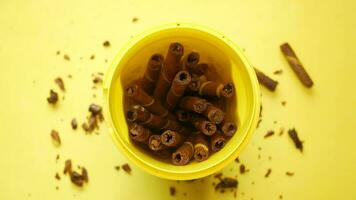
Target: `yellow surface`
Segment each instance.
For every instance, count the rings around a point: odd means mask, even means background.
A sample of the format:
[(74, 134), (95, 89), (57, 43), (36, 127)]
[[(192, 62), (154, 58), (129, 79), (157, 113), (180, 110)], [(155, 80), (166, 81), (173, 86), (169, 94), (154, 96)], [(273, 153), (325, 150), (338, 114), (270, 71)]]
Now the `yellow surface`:
[[(182, 23), (170, 23), (146, 31), (131, 40), (117, 55), (107, 71), (105, 77), (103, 85), (106, 120), (108, 122), (109, 130), (121, 151), (137, 165), (148, 172), (159, 177), (174, 180), (190, 180), (205, 177), (217, 172), (234, 160), (248, 143), (255, 130), (256, 124), (259, 119), (260, 101), (260, 96), (259, 85), (253, 69), (243, 55), (241, 50), (228, 39), (224, 36), (212, 30), (197, 25)], [(141, 78), (146, 70), (147, 60), (154, 52), (165, 55), (168, 47), (174, 41), (183, 44), (185, 54), (195, 51), (200, 53), (200, 62), (209, 63), (216, 71), (211, 73), (214, 79), (218, 77), (225, 82), (233, 82), (236, 87), (237, 94), (230, 98), (226, 105), (228, 109), (226, 114), (231, 120), (235, 120), (239, 129), (222, 150), (210, 156), (208, 160), (204, 162), (191, 162), (187, 165), (183, 166), (176, 166), (168, 162), (161, 161), (136, 146), (130, 139), (128, 133), (128, 128), (125, 118), (124, 105), (128, 105), (124, 98), (124, 88), (128, 87), (132, 82)]]
[[(84, 120), (90, 102), (102, 103), (101, 95), (97, 89), (98, 97), (93, 99), (91, 73), (105, 71), (108, 65), (104, 60), (111, 60), (121, 47), (130, 37), (152, 26), (174, 21), (184, 21), (207, 25), (224, 33), (246, 50), (246, 54), (251, 64), (270, 74), (277, 69), (284, 69), (283, 75), (274, 76), (280, 83), (275, 94), (262, 89), (263, 120), (251, 142), (243, 152), (240, 159), (250, 171), (244, 175), (238, 175), (239, 183), (238, 199), (277, 199), (281, 193), (284, 199), (356, 199), (355, 184), (356, 180), (355, 117), (356, 97), (355, 93), (356, 39), (356, 6), (353, 0), (337, 1), (329, 0), (321, 1), (296, 0), (290, 1), (277, 0), (265, 1), (157, 1), (54, 1), (41, 0), (37, 1), (0, 1), (0, 88), (2, 92), (0, 103), (1, 136), (0, 145), (0, 199), (172, 199), (169, 194), (169, 186), (174, 185), (177, 189), (176, 199), (234, 199), (232, 192), (216, 193), (212, 188), (213, 177), (187, 183), (163, 180), (147, 174), (131, 164), (133, 171), (131, 175), (115, 171), (113, 166), (127, 162), (125, 157), (118, 151), (107, 132), (105, 125), (101, 125), (100, 135), (85, 135), (82, 130), (72, 131), (69, 124), (72, 117), (77, 117), (80, 122)], [(315, 82), (315, 86), (310, 90), (303, 88), (286, 63), (279, 50), (279, 45), (287, 40), (291, 44)], [(54, 179), (55, 172), (62, 170), (65, 158), (72, 158), (74, 164), (87, 166), (91, 182), (81, 190), (73, 186), (65, 176), (60, 182)], [(265, 132), (271, 129), (278, 130), (280, 126), (287, 128), (296, 127), (300, 136), (306, 142), (303, 155), (295, 149), (286, 134), (263, 139)], [(46, 100), (50, 88), (58, 89), (52, 80), (58, 76), (63, 76), (67, 87), (64, 100), (54, 109), (47, 105)], [(53, 127), (60, 132), (63, 143), (58, 149), (52, 144), (49, 134)], [(237, 163), (232, 163), (222, 171), (227, 175), (236, 176), (238, 168)], [(69, 54), (71, 58), (69, 62), (55, 55), (57, 50)], [(104, 40), (110, 40), (112, 46), (108, 49), (101, 47)], [(268, 168), (273, 168), (269, 178), (262, 177)], [(293, 177), (284, 176), (286, 171), (296, 172)], [(55, 157), (58, 152), (62, 157), (56, 165)], [(132, 16), (140, 19), (135, 23), (131, 23)], [(282, 99), (287, 101), (286, 107), (281, 106)], [(72, 79), (65, 78), (69, 73), (73, 75)], [(261, 146), (261, 159), (257, 158)], [(95, 53), (94, 61), (88, 58)]]

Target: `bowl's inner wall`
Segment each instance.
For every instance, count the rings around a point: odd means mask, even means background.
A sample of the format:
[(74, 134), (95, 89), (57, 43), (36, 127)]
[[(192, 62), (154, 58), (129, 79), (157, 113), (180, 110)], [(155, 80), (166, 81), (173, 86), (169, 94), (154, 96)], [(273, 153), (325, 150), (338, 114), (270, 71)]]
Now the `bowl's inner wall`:
[[(130, 153), (142, 162), (159, 170), (178, 173), (183, 173), (202, 170), (210, 167), (219, 163), (231, 154), (241, 143), (247, 133), (249, 127), (245, 120), (250, 121), (252, 113), (253, 99), (251, 82), (247, 72), (240, 58), (235, 51), (219, 38), (204, 32), (195, 29), (183, 28), (172, 28), (152, 34), (139, 41), (124, 55), (115, 71), (110, 91), (109, 104), (114, 126), (117, 130), (117, 139), (120, 140)], [(123, 89), (129, 83), (141, 77), (146, 69), (146, 64), (150, 56), (154, 53), (166, 54), (168, 46), (173, 42), (179, 42), (183, 44), (185, 55), (193, 50), (200, 53), (200, 62), (204, 62), (208, 63), (215, 68), (217, 74), (216, 78), (220, 77), (222, 82), (234, 81), (236, 95), (227, 101), (226, 111), (228, 115), (237, 121), (238, 126), (238, 130), (223, 149), (217, 153), (213, 154), (207, 161), (201, 162), (192, 162), (186, 166), (174, 166), (170, 163), (159, 161), (146, 153), (132, 143), (128, 135), (128, 129), (125, 121), (123, 120), (125, 116), (124, 110)]]

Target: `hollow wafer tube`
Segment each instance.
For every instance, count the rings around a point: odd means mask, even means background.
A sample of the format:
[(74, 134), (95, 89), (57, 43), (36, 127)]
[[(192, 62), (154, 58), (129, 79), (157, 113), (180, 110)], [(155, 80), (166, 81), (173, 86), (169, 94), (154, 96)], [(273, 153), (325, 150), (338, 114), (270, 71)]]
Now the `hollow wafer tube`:
[(143, 143), (147, 143), (149, 138), (151, 134), (151, 131), (143, 126), (136, 123), (134, 123), (130, 125), (129, 132), (130, 138), (135, 141)]
[(163, 104), (165, 101), (167, 93), (171, 85), (171, 83), (175, 76), (177, 72), (181, 69), (180, 64), (180, 60), (183, 55), (184, 51), (184, 48), (182, 44), (176, 42), (171, 44), (170, 45), (162, 68), (153, 95), (156, 100)]
[(181, 108), (186, 110), (193, 111), (197, 113), (201, 113), (205, 111), (207, 106), (207, 104), (206, 100), (198, 97), (188, 96), (186, 96), (182, 98), (179, 105), (180, 107)]
[(236, 123), (229, 119), (225, 118), (223, 122), (221, 124), (221, 129), (224, 135), (230, 137), (234, 135), (237, 130), (237, 127)]
[(271, 91), (275, 91), (276, 88), (278, 84), (278, 82), (272, 79), (259, 70), (255, 68), (254, 68), (257, 78), (260, 84), (261, 84)]
[(190, 121), (195, 128), (206, 135), (210, 136), (214, 134), (216, 132), (217, 128), (215, 124), (209, 121), (204, 118), (197, 115), (193, 115), (190, 119)]
[(170, 147), (174, 147), (180, 145), (184, 140), (185, 139), (184, 136), (177, 132), (169, 130), (167, 130), (163, 132), (160, 137), (163, 144)]
[(193, 67), (188, 69), (188, 71), (192, 74), (196, 76), (200, 76), (206, 74), (209, 68), (208, 64), (204, 63), (200, 63), (198, 64)]
[(188, 164), (189, 162), (192, 158), (194, 154), (194, 147), (191, 141), (185, 141), (172, 155), (172, 162), (174, 165), (178, 165), (180, 166)]
[(148, 62), (146, 70), (143, 77), (141, 81), (141, 86), (144, 91), (148, 94), (152, 94), (154, 90), (156, 83), (159, 77), (160, 71), (163, 64), (164, 59), (162, 55), (160, 54), (153, 54), (150, 58)]
[(214, 152), (216, 152), (220, 150), (224, 147), (226, 143), (226, 139), (224, 135), (219, 131), (218, 131), (213, 135), (211, 136), (210, 140), (211, 150)]
[(199, 53), (192, 51), (194, 52), (190, 52), (190, 53), (183, 57), (182, 62), (183, 69), (184, 69), (190, 72), (193, 69), (197, 66), (200, 59), (200, 57)]
[(207, 77), (204, 75), (200, 75), (202, 76), (193, 76), (190, 83), (189, 82), (188, 88), (187, 88), (189, 92), (198, 92), (201, 85), (203, 83), (207, 81)]
[(166, 149), (167, 146), (163, 145), (163, 144), (161, 140), (161, 136), (159, 135), (151, 135), (149, 138), (148, 145), (149, 149), (151, 149), (153, 151), (159, 151), (165, 149)]
[(207, 109), (203, 112), (204, 116), (206, 116), (212, 123), (219, 124), (224, 120), (225, 114), (221, 109), (217, 107), (210, 103), (207, 104)]
[(219, 82), (213, 81), (207, 81), (203, 83), (202, 83), (199, 89), (199, 94), (201, 95), (212, 96), (216, 96), (220, 98), (222, 96), (227, 98), (232, 97), (234, 91), (234, 87), (232, 83), (223, 84)]
[(191, 77), (188, 71), (183, 70), (178, 72), (173, 80), (172, 85), (167, 95), (166, 100), (164, 106), (169, 110), (171, 110), (178, 104), (179, 100), (184, 93), (184, 92), (191, 80)]
[(209, 142), (207, 136), (201, 133), (198, 133), (198, 134), (194, 136), (194, 159), (199, 162), (206, 160), (209, 156)]
[(136, 122), (149, 127), (159, 129), (164, 127), (167, 123), (167, 119), (153, 114), (148, 111), (143, 107), (139, 105), (135, 105), (126, 112), (126, 119), (130, 122)]

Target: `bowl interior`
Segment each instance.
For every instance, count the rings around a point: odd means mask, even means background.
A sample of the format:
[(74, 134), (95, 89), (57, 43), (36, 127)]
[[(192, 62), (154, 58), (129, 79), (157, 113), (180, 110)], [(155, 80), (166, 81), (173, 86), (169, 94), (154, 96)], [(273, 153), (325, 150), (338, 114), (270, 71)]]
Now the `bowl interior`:
[[(122, 54), (118, 56), (111, 67), (115, 68), (110, 79), (107, 101), (114, 134), (114, 138), (128, 157), (137, 164), (151, 173), (165, 178), (182, 179), (191, 179), (201, 177), (220, 169), (226, 164), (237, 156), (246, 138), (249, 133), (255, 119), (256, 100), (255, 77), (251, 77), (251, 66), (246, 66), (246, 62), (242, 57), (240, 50), (232, 47), (229, 40), (222, 35), (209, 33), (203, 30), (192, 27), (186, 27), (179, 25), (154, 31), (138, 36), (126, 49)], [(234, 82), (236, 95), (226, 102), (227, 114), (237, 122), (238, 126), (238, 130), (222, 150), (214, 154), (207, 160), (203, 162), (197, 162), (193, 161), (189, 164), (185, 166), (175, 166), (169, 163), (158, 160), (145, 152), (132, 143), (128, 135), (128, 128), (125, 121), (124, 104), (124, 95), (123, 88), (129, 83), (143, 76), (148, 59), (154, 53), (166, 54), (168, 46), (173, 42), (179, 42), (183, 44), (185, 54), (193, 50), (199, 52), (201, 57), (201, 62), (207, 62), (215, 68), (216, 77), (221, 77), (221, 81), (225, 82), (230, 81)]]

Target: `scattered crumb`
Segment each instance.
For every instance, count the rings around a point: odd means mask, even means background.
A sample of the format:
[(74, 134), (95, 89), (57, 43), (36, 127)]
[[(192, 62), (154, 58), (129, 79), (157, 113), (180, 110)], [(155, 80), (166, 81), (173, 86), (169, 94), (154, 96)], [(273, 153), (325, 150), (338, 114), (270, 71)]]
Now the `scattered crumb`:
[(273, 135), (274, 135), (274, 131), (272, 130), (268, 131), (265, 135), (264, 138), (267, 138)]
[(95, 59), (95, 55), (94, 54), (90, 56), (91, 61), (92, 60)]
[(262, 102), (260, 106), (259, 120), (258, 120), (256, 128), (258, 128), (260, 124), (262, 121), (262, 110), (263, 106), (262, 108)]
[(56, 161), (57, 163), (60, 158), (60, 155), (58, 153), (56, 157)]
[(219, 173), (214, 174), (214, 178), (220, 179), (221, 178), (223, 174), (219, 172)]
[(272, 157), (270, 156), (268, 156), (268, 160), (272, 160)]
[(285, 106), (287, 102), (285, 101), (283, 101), (281, 102), (282, 106)]
[(238, 156), (235, 160), (235, 162), (240, 163)]
[(48, 103), (52, 104), (56, 104), (58, 100), (58, 94), (54, 91), (51, 89), (50, 91), (50, 95), (47, 99)]
[(60, 187), (56, 186), (56, 190), (59, 190), (59, 188)]
[(279, 134), (279, 136), (282, 136), (284, 132), (284, 128), (282, 127), (280, 127)]
[(88, 183), (89, 180), (88, 173), (85, 167), (82, 167), (82, 176), (84, 180), (84, 182)]
[(120, 170), (120, 166), (116, 165), (118, 166), (113, 167), (115, 168), (115, 170), (119, 171)]
[(61, 179), (59, 174), (57, 173), (56, 172), (55, 177), (58, 181), (59, 180)]
[(52, 140), (57, 144), (55, 145), (60, 145), (61, 144), (61, 140), (59, 134), (59, 132), (55, 130), (52, 130), (50, 135), (51, 135)]
[(265, 178), (268, 178), (272, 171), (271, 169), (268, 169), (265, 175)]
[(279, 195), (279, 199), (283, 199), (283, 196), (281, 195)]
[(215, 190), (220, 190), (223, 194), (224, 190), (225, 189), (232, 188), (236, 188), (236, 190), (238, 186), (238, 182), (237, 179), (228, 177), (224, 178), (219, 180), (221, 181), (215, 186)]
[(70, 59), (69, 55), (65, 54), (64, 53), (63, 57), (65, 60), (70, 61)]
[(286, 172), (286, 175), (289, 176), (294, 176), (294, 172)]
[(103, 46), (107, 48), (110, 47), (110, 42), (109, 41), (105, 41), (104, 43), (103, 41)]
[(57, 50), (56, 55), (60, 55), (60, 51), (58, 51)]
[(70, 79), (73, 77), (71, 76), (73, 75), (69, 74), (66, 76)]
[(65, 161), (65, 166), (63, 172), (65, 174), (69, 173), (69, 175), (72, 171), (72, 161), (69, 159)]
[(131, 174), (131, 168), (127, 162), (125, 165), (124, 163), (121, 167), (127, 174)]
[(77, 121), (74, 117), (71, 121), (71, 126), (73, 130), (76, 130), (78, 125), (77, 122)]
[(171, 196), (175, 196), (176, 192), (176, 191), (175, 187), (172, 186), (168, 189), (170, 190), (170, 194)]
[(281, 69), (274, 71), (273, 74), (278, 75), (283, 73), (283, 70)]
[(295, 129), (292, 129), (288, 130), (288, 133), (290, 137), (294, 143), (296, 148), (300, 150), (302, 153), (303, 151), (303, 141), (300, 140), (298, 136), (297, 131)]
[(97, 76), (93, 79), (93, 83), (98, 84), (103, 82), (102, 78), (98, 76)]
[(62, 91), (65, 91), (65, 86), (62, 78), (60, 77), (58, 77), (54, 80), (55, 82), (59, 87)]
[(137, 17), (133, 17), (132, 19), (132, 23), (134, 23), (138, 21), (139, 19)]
[(243, 174), (249, 170), (246, 170), (246, 168), (244, 164), (241, 164), (239, 170), (240, 170), (240, 174)]
[(72, 171), (70, 174), (70, 178), (71, 182), (77, 186), (81, 187), (82, 186), (83, 186), (84, 181), (84, 177), (82, 175), (75, 171)]

